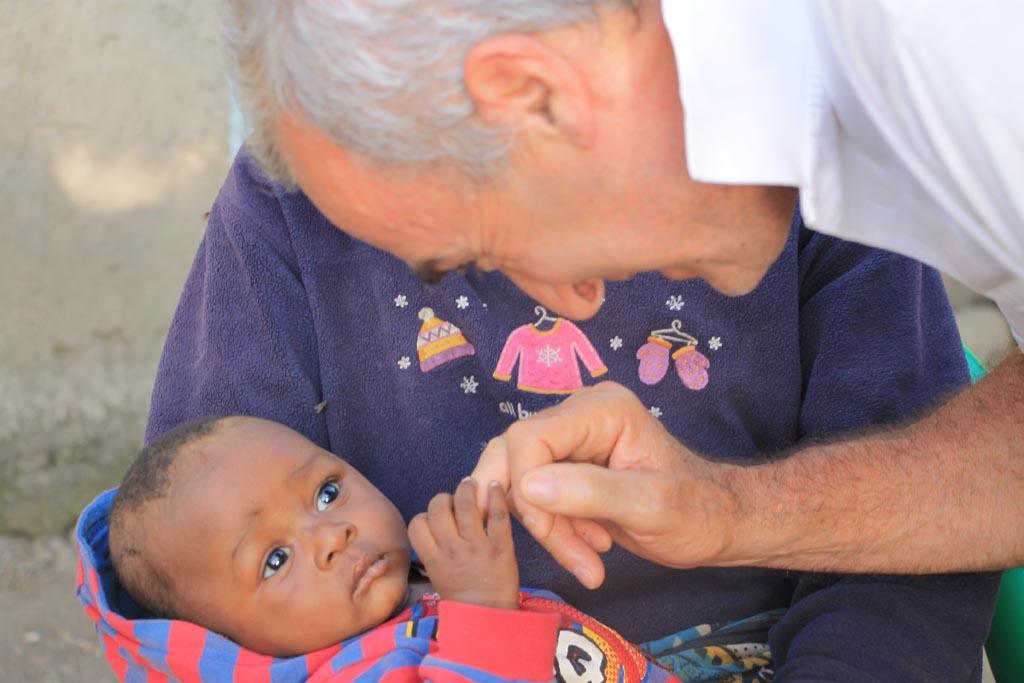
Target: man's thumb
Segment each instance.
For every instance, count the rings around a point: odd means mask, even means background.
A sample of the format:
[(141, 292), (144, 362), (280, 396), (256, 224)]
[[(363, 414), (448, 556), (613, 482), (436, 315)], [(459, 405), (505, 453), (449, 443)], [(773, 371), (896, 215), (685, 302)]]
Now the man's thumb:
[(526, 501), (548, 512), (576, 518), (607, 520), (628, 527), (644, 489), (651, 472), (634, 472), (623, 470), (612, 470), (599, 466), (586, 463), (556, 463), (538, 467), (522, 477), (522, 495)]

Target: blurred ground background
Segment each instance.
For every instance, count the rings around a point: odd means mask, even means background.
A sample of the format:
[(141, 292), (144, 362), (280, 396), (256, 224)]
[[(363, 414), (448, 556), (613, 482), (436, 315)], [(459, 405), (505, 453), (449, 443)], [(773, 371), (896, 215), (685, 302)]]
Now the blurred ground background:
[(140, 443), (153, 375), (166, 329), (205, 223), (204, 218), (229, 164), (227, 93), (213, 7), (209, 0), (0, 0), (0, 195), (0, 461), (0, 682), (108, 681), (92, 629), (73, 598), (73, 560), (66, 536), (75, 515), (98, 491), (115, 483)]
[[(153, 375), (171, 314), (204, 226), (203, 218), (230, 162), (229, 109), (214, 13), (209, 0), (0, 0), (0, 217), (0, 475), (0, 679), (6, 683), (111, 681), (91, 627), (72, 596), (74, 561), (67, 535), (76, 514), (97, 492), (115, 483), (140, 443)], [(987, 301), (956, 285), (950, 289), (966, 341), (989, 363), (1007, 350), (1010, 338), (1000, 316)]]

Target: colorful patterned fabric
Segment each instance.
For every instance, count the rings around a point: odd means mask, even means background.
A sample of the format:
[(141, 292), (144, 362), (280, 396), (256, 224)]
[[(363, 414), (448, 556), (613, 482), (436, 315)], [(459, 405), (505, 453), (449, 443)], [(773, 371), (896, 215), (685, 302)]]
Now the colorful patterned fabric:
[(666, 670), (648, 660), (642, 652), (610, 628), (572, 608), (552, 594), (531, 589), (520, 592), (520, 611), (502, 610), (441, 600), (437, 595), (425, 596), (393, 619), (372, 630), (327, 649), (297, 657), (277, 658), (254, 653), (200, 626), (183, 621), (150, 618), (119, 586), (109, 557), (108, 521), (115, 490), (100, 495), (82, 514), (75, 532), (79, 551), (77, 595), (97, 629), (105, 656), (118, 679), (126, 683), (202, 682), (207, 683), (329, 683), (380, 681), (394, 683), (428, 680), (443, 683), (559, 680), (566, 682), (662, 683), (677, 680)]
[(777, 609), (737, 621), (696, 626), (639, 646), (643, 651), (689, 683), (756, 683), (773, 680), (774, 673), (769, 642), (769, 630), (782, 618), (786, 610)]

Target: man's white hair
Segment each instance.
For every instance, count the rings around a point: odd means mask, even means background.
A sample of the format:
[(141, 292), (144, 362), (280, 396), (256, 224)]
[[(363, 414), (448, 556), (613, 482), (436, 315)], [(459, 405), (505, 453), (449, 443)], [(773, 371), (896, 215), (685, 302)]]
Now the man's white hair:
[(229, 71), (250, 130), (249, 147), (270, 175), (289, 184), (292, 179), (273, 138), (273, 124), (281, 115), (296, 115), (309, 121), (341, 146), (363, 158), (385, 164), (403, 165), (446, 164), (478, 177), (491, 174), (506, 157), (510, 141), (508, 130), (481, 122), (474, 115), (474, 104), (463, 83), (463, 62), (468, 51), (485, 37), (508, 32), (536, 32), (597, 19), (596, 7), (607, 4), (631, 7), (639, 0), (339, 0), (225, 0), (222, 18)]

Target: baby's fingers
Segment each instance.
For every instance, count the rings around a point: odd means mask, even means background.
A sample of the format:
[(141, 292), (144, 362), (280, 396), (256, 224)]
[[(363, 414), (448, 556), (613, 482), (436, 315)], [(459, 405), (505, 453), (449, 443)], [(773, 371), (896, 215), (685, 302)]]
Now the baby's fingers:
[[(508, 490), (510, 486), (507, 441), (503, 434), (490, 440), (481, 455), (479, 461), (470, 476), (474, 481), (487, 482), (499, 482), (504, 490)], [(486, 515), (489, 507), (489, 486), (484, 488), (477, 488), (476, 493), (477, 505), (481, 515)]]
[(427, 524), (436, 542), (441, 544), (459, 538), (458, 531), (453, 509), (453, 500), (451, 494), (441, 493), (434, 496), (429, 503), (426, 515)]
[(454, 495), (454, 512), (460, 536), (466, 541), (477, 541), (485, 538), (484, 525), (484, 518), (476, 505), (476, 484), (474, 480), (466, 478), (459, 484)]
[(512, 539), (511, 520), (506, 499), (506, 495), (500, 483), (492, 481), (487, 487), (488, 503), (487, 526), (486, 530), (488, 538), (497, 546), (507, 544), (511, 545)]
[(438, 553), (438, 547), (436, 541), (433, 536), (428, 525), (426, 513), (418, 513), (410, 522), (408, 528), (409, 539), (414, 549), (422, 562), (427, 563)]

